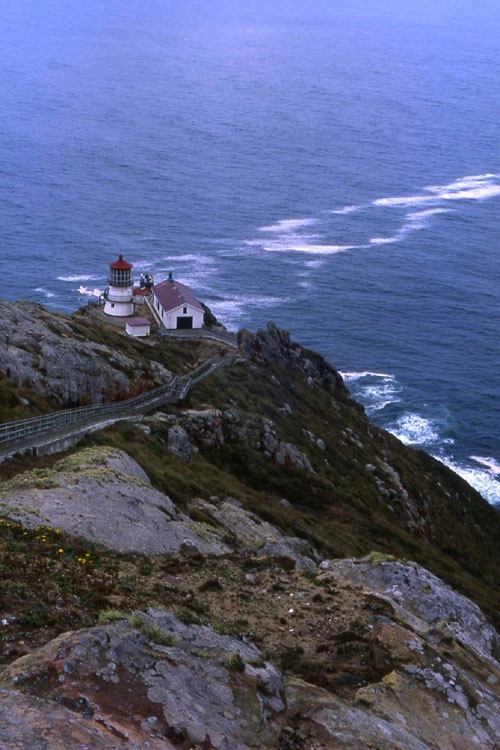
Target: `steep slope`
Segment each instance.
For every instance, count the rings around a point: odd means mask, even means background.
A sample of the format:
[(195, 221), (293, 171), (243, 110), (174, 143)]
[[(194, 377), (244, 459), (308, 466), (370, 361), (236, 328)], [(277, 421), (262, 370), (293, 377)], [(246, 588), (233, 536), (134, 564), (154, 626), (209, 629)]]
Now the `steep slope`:
[[(382, 750), (494, 749), (500, 740), (499, 652), (500, 566), (497, 551), (500, 515), (469, 486), (438, 462), (372, 425), (361, 407), (352, 400), (338, 372), (319, 355), (293, 342), (271, 323), (265, 331), (239, 333), (239, 353), (233, 365), (196, 384), (187, 404), (100, 431), (64, 454), (45, 457), (19, 456), (0, 464), (1, 626), (0, 652), (5, 669), (0, 675), (2, 715), (1, 743), (9, 749), (34, 741), (38, 730), (55, 749), (80, 742), (96, 749), (114, 747), (188, 748), (309, 750), (378, 748)], [(0, 397), (5, 421), (49, 409), (70, 391), (66, 357), (89, 357), (99, 399), (124, 395), (121, 385), (98, 390), (121, 362), (128, 391), (153, 385), (150, 375), (165, 377), (191, 369), (224, 346), (190, 341), (136, 341), (97, 326), (86, 316), (58, 316), (23, 303), (8, 312), (23, 322), (1, 361)], [(48, 378), (36, 369), (61, 345), (66, 352)], [(48, 340), (38, 350), (33, 335), (42, 325)], [(24, 347), (18, 343), (22, 325), (32, 330)], [(201, 679), (208, 689), (196, 692)]]

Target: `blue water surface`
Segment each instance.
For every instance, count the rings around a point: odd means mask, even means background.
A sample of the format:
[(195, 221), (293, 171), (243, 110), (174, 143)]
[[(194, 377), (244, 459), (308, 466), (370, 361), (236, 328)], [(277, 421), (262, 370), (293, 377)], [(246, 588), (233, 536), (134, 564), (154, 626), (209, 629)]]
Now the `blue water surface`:
[(467, 0), (423, 0), (412, 4), (390, 0), (322, 2), (161, 1), (64, 3), (60, 0), (4, 0), (1, 11), (0, 226), (4, 297), (36, 299), (55, 309), (71, 311), (105, 286), (108, 263), (122, 252), (138, 272), (148, 269), (159, 281), (172, 269), (231, 328), (258, 328), (272, 319), (303, 343), (320, 351), (344, 372), (349, 386), (376, 422), (451, 465), (492, 501), (500, 501), (499, 393), (500, 389), (499, 280), (500, 135), (497, 73), (500, 65), (500, 6), (488, 0), (473, 5)]

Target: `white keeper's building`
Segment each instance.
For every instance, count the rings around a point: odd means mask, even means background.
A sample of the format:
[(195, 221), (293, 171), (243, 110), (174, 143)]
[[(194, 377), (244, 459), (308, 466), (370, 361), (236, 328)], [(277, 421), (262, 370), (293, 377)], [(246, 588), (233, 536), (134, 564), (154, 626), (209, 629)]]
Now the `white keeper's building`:
[(165, 328), (169, 330), (180, 329), (198, 329), (203, 327), (204, 310), (200, 302), (196, 299), (192, 290), (187, 286), (174, 280), (171, 272), (168, 279), (152, 286), (152, 304), (158, 316)]

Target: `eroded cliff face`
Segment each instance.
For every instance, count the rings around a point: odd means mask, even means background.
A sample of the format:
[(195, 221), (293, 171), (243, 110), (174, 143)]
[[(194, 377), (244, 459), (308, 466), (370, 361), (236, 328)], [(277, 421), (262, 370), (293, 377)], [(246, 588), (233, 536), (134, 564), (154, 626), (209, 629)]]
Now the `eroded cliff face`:
[(62, 406), (70, 406), (100, 403), (117, 400), (148, 390), (156, 384), (169, 381), (172, 375), (166, 368), (153, 360), (147, 365), (125, 355), (119, 349), (88, 340), (75, 330), (74, 321), (68, 316), (49, 312), (43, 306), (27, 301), (10, 303), (0, 300), (0, 370), (17, 384), (30, 386), (39, 396), (50, 398)]
[[(349, 393), (339, 372), (326, 360), (319, 354), (292, 341), (288, 331), (278, 329), (274, 323), (270, 322), (265, 330), (260, 330), (255, 334), (243, 329), (238, 334), (238, 344), (241, 355), (252, 361), (265, 364), (277, 362), (304, 376), (310, 386), (317, 385), (325, 391), (339, 399), (349, 400)], [(353, 405), (362, 410), (359, 405), (352, 401)]]

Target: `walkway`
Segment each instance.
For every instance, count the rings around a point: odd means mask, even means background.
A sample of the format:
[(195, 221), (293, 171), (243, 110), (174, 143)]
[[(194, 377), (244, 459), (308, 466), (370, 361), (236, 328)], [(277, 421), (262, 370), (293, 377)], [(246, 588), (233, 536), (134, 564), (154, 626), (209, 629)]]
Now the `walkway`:
[(212, 374), (218, 369), (232, 364), (235, 356), (223, 356), (210, 359), (183, 377), (176, 377), (169, 383), (135, 397), (119, 402), (62, 410), (38, 417), (0, 424), (0, 461), (15, 454), (30, 451), (40, 455), (57, 452), (66, 448), (73, 444), (86, 434), (106, 427), (118, 421), (139, 417), (156, 410), (167, 404), (183, 404), (193, 386)]

